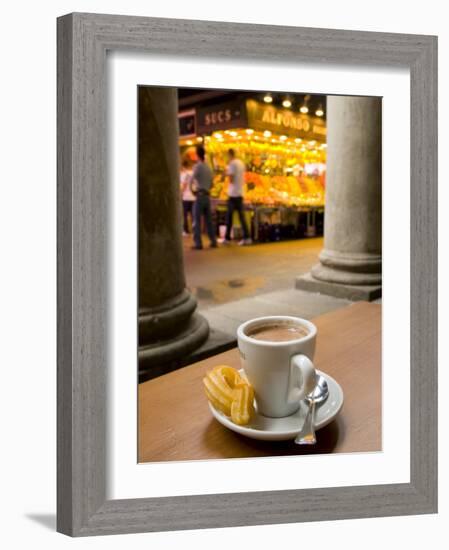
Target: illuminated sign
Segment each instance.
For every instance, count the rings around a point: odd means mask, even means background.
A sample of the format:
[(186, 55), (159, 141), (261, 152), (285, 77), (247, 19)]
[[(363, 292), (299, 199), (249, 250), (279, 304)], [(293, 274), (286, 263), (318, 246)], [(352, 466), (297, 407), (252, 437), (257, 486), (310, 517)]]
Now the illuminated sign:
[(326, 134), (326, 127), (325, 123), (322, 119), (294, 112), (288, 109), (279, 109), (271, 105), (266, 105), (253, 100), (247, 100), (246, 104), (248, 119), (248, 126), (253, 129), (262, 131), (269, 130), (277, 134), (284, 134), (293, 137), (307, 138), (310, 139), (314, 138), (321, 141), (325, 140)]
[[(274, 134), (284, 134), (290, 137), (297, 137), (310, 140), (314, 139), (321, 142), (326, 141), (326, 123), (322, 118), (309, 116), (289, 109), (279, 108), (251, 99), (244, 101), (240, 100), (199, 108), (196, 113), (196, 135), (209, 135), (215, 131), (221, 131), (229, 129), (240, 129), (249, 128), (259, 131), (269, 130)], [(181, 133), (184, 138), (186, 134)]]
[(199, 134), (210, 134), (212, 131), (246, 127), (246, 115), (244, 105), (239, 101), (232, 102), (201, 108), (198, 111), (198, 128), (197, 130)]

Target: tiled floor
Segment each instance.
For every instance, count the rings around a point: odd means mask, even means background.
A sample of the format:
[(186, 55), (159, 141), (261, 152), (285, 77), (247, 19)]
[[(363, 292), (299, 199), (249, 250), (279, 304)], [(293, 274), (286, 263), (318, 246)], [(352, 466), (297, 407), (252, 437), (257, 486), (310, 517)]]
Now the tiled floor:
[(198, 300), (198, 309), (207, 319), (213, 328), (234, 336), (238, 325), (251, 318), (268, 315), (291, 315), (309, 318), (349, 305), (350, 301), (294, 289), (295, 277), (308, 271), (317, 261), (323, 242), (321, 238), (254, 245), (246, 247), (232, 246), (200, 251), (190, 251), (190, 238), (185, 238), (185, 266), (187, 285)]
[(191, 240), (188, 236), (184, 241), (184, 255), (186, 279), (187, 285), (196, 297), (201, 310), (218, 305), (282, 289), (293, 289), (295, 277), (308, 271), (318, 260), (318, 255), (322, 247), (323, 238), (318, 238), (260, 244), (242, 247), (235, 244), (228, 246), (220, 246), (216, 249), (190, 250)]

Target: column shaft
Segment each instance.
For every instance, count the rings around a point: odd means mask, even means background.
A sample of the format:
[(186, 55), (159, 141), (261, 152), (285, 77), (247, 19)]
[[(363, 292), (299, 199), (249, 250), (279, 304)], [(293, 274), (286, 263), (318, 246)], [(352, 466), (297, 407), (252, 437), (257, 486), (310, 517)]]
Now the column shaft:
[(185, 287), (181, 219), (181, 206), (179, 190), (179, 156), (176, 88), (139, 87), (139, 272), (139, 364), (141, 368), (156, 367), (186, 355), (203, 343), (208, 335), (208, 325), (204, 318), (195, 313), (196, 301)]
[(297, 288), (310, 288), (310, 278), (318, 282), (331, 283), (320, 290), (324, 293), (345, 296), (344, 289), (336, 287), (346, 285), (351, 286), (370, 287), (365, 294), (362, 287), (359, 292), (348, 289), (348, 296), (359, 295), (368, 299), (379, 295), (381, 282), (381, 227), (382, 221), (381, 98), (371, 97), (329, 96), (327, 100), (327, 132), (328, 140), (325, 217), (324, 234), (324, 248), (319, 257), (320, 263), (312, 268), (311, 275), (297, 281)]

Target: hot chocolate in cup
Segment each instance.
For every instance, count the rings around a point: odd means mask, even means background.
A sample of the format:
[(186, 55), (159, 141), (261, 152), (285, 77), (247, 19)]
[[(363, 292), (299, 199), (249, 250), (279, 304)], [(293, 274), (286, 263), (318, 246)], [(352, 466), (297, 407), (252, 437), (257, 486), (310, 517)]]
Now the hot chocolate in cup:
[(237, 332), (238, 344), (242, 365), (248, 379), (254, 388), (258, 412), (263, 415), (273, 417), (281, 417), (288, 416), (296, 412), (299, 408), (301, 400), (314, 389), (316, 382), (316, 374), (313, 362), (317, 330), (314, 324), (304, 319), (290, 316), (268, 316), (250, 320), (239, 326)]

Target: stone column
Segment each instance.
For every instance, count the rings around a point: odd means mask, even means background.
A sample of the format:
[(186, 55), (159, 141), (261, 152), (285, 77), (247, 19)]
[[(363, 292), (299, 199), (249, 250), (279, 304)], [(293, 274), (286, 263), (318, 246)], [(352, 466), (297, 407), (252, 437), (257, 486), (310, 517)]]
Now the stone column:
[(196, 312), (196, 300), (188, 291), (185, 286), (181, 221), (182, 217), (179, 184), (179, 156), (176, 88), (139, 87), (139, 283), (139, 367), (141, 371), (150, 369), (163, 373), (163, 366), (177, 361), (201, 346), (208, 336), (209, 328), (206, 320)]
[(324, 248), (319, 257), (320, 263), (312, 268), (311, 273), (297, 279), (295, 287), (354, 300), (371, 300), (381, 296), (381, 210), (382, 204), (381, 165), (381, 98), (368, 97), (330, 96), (327, 100), (327, 134), (328, 138), (325, 218), (324, 229)]

